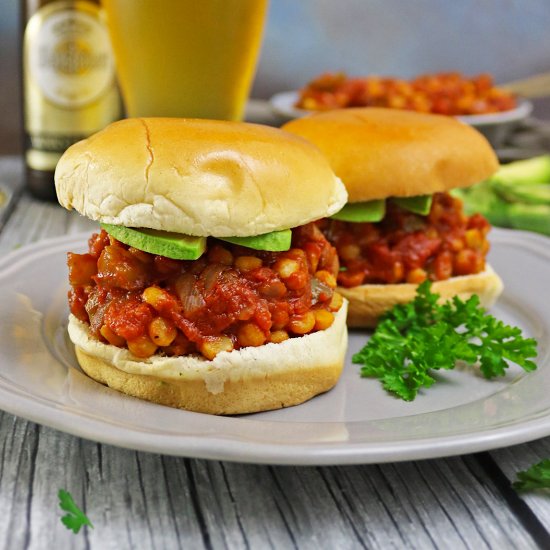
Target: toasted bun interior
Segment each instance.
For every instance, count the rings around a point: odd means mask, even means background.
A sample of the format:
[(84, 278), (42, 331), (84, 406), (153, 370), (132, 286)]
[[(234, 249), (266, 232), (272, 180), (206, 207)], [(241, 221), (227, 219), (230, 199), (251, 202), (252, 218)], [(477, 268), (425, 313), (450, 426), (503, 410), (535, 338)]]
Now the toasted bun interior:
[(96, 134), (70, 147), (61, 158), (56, 168), (55, 179), (59, 202), (68, 209), (75, 209), (88, 218), (106, 223), (135, 227), (143, 227), (200, 236), (249, 236), (295, 227), (332, 214), (339, 210), (347, 200), (346, 191), (319, 150), (302, 138), (271, 127), (235, 122), (188, 119), (141, 118), (115, 122)]
[[(417, 285), (404, 283), (406, 284), (368, 284), (350, 288), (338, 287), (338, 291), (349, 301), (347, 324), (351, 327), (363, 327), (370, 328), (375, 327), (380, 317), (395, 305), (407, 303), (415, 298)], [(467, 299), (474, 294), (478, 294), (482, 307), (489, 308), (494, 304), (503, 290), (503, 284), (500, 278), (488, 264), (485, 270), (478, 274), (454, 277), (447, 280), (434, 282), (431, 288), (432, 292), (440, 294), (442, 301), (446, 301), (456, 295), (463, 299)]]
[(343, 367), (347, 344), (346, 324), (347, 304), (345, 300), (331, 327), (302, 337), (292, 338), (277, 344), (271, 343), (258, 347), (249, 347), (236, 351), (219, 353), (212, 362), (198, 356), (172, 357), (153, 356), (147, 359), (138, 359), (126, 349), (102, 343), (91, 335), (87, 325), (70, 314), (68, 330), (71, 340), (74, 344), (78, 361), (82, 368), (91, 378), (123, 393), (165, 405), (209, 414), (237, 414), (263, 411), (296, 405), (332, 388), (337, 382)]
[(381, 108), (348, 108), (319, 113), (291, 121), (283, 126), (284, 130), (302, 136), (318, 146), (328, 159), (335, 173), (345, 183), (349, 196), (349, 202), (360, 202), (396, 196), (412, 196), (444, 191), (458, 187), (466, 187), (485, 179), (498, 169), (497, 157), (485, 137), (476, 130), (452, 117)]

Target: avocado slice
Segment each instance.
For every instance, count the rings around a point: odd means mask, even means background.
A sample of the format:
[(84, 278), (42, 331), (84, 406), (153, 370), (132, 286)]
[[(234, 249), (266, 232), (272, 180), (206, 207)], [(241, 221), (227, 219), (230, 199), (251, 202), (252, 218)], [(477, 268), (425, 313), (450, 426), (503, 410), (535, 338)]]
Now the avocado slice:
[(349, 222), (377, 222), (382, 220), (385, 214), (385, 200), (375, 200), (373, 201), (350, 203), (347, 204), (338, 212), (330, 217), (333, 219)]
[(511, 226), (518, 229), (528, 230), (550, 235), (550, 205), (528, 205), (527, 204), (510, 204), (508, 211)]
[(493, 225), (505, 227), (510, 227), (508, 212), (510, 204), (501, 198), (495, 191), (490, 181), (484, 181), (469, 188), (457, 189), (452, 190), (452, 195), (458, 197), (463, 201), (466, 214), (471, 215), (477, 212), (486, 217)]
[(145, 228), (138, 229), (115, 225), (101, 223), (100, 225), (104, 230), (115, 238), (123, 243), (143, 251), (164, 256), (170, 258), (180, 260), (194, 260), (199, 258), (204, 252), (206, 248), (206, 237), (202, 237), (190, 236), (173, 232), (168, 232)]
[(429, 214), (431, 208), (432, 202), (432, 195), (417, 195), (419, 196), (401, 197), (397, 197), (393, 198), (394, 202), (404, 209), (420, 215), (425, 215)]
[(274, 251), (284, 251), (289, 250), (291, 246), (292, 232), (289, 228), (281, 231), (276, 231), (264, 234), (254, 236), (238, 237), (224, 237), (218, 239), (224, 241), (257, 250)]
[(550, 183), (550, 155), (542, 155), (528, 159), (516, 161), (501, 166), (497, 172), (489, 179), (499, 182), (507, 182), (513, 184), (529, 184)]
[(529, 204), (550, 204), (550, 184), (536, 184), (538, 183), (520, 185), (511, 183), (499, 183), (495, 182), (494, 185), (495, 189), (499, 195), (509, 202), (521, 202)]

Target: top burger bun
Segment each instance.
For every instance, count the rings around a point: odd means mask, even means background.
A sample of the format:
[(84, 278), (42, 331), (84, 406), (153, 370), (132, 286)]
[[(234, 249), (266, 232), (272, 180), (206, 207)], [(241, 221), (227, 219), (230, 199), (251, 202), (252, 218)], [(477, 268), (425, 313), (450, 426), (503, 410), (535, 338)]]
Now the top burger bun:
[(328, 159), (334, 171), (345, 183), (349, 196), (349, 202), (358, 202), (389, 198), (431, 194), (459, 187), (467, 187), (488, 177), (498, 169), (498, 160), (487, 140), (476, 130), (452, 117), (381, 108), (348, 108), (323, 112), (291, 121), (283, 126), (284, 130), (306, 138), (319, 147)]
[(141, 118), (121, 120), (110, 125), (100, 132), (70, 147), (58, 163), (55, 175), (57, 195), (62, 206), (104, 223), (169, 231), (191, 235), (220, 237), (257, 235), (298, 226), (335, 213), (346, 203), (347, 196), (345, 188), (319, 150), (304, 139), (277, 129), (245, 123), (191, 119)]

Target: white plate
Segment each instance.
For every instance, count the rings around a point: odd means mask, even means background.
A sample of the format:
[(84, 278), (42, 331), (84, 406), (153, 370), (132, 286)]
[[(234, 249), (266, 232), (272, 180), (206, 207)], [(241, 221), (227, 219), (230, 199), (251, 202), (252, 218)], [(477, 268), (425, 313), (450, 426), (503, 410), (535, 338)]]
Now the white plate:
[(549, 355), (550, 333), (550, 240), (532, 233), (493, 230), (491, 262), (504, 279), (506, 290), (494, 313), (505, 321), (518, 325), (539, 341), (538, 370), (528, 375), (515, 366), (504, 379), (488, 381), (470, 371), (440, 374), (441, 381), (410, 404), (387, 395), (375, 380), (359, 378), (359, 368), (348, 359), (367, 342), (367, 332), (352, 332), (348, 358), (342, 378), (335, 389), (295, 408), (236, 417), (218, 417), (177, 410), (128, 397), (92, 381), (79, 370), (66, 331), (67, 302), (66, 251), (84, 251), (89, 234), (44, 241), (11, 253), (0, 262), (0, 407), (10, 413), (89, 439), (133, 449), (185, 456), (262, 463), (297, 464), (339, 464), (384, 462), (461, 454), (524, 442), (550, 434), (550, 359)]
[[(475, 127), (485, 135), (494, 146), (500, 145), (509, 134), (523, 120), (530, 115), (533, 109), (533, 105), (529, 100), (522, 99), (516, 108), (508, 111), (478, 115), (470, 115), (458, 116), (457, 118), (470, 125)], [(270, 104), (274, 113), (286, 120), (303, 117), (314, 112), (297, 108), (294, 106), (298, 99), (299, 95), (298, 91), (287, 91), (276, 94), (270, 98)]]

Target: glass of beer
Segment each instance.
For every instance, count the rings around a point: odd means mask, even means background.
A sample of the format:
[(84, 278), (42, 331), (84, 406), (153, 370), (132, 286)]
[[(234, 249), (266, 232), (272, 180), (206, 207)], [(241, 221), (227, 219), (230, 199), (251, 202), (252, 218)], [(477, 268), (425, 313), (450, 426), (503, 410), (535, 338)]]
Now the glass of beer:
[(188, 117), (235, 120), (241, 120), (254, 76), (259, 54), (269, 0), (138, 0), (101, 0), (106, 12), (108, 26), (114, 50), (120, 87), (128, 116), (155, 116)]

